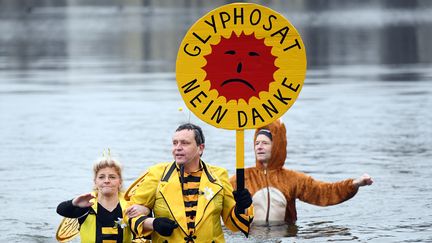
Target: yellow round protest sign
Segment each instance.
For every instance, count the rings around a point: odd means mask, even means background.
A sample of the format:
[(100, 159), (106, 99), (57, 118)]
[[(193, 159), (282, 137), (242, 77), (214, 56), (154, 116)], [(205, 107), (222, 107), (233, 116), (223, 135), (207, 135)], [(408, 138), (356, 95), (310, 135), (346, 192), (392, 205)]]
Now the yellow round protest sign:
[(200, 119), (216, 127), (235, 130), (256, 128), (265, 126), (283, 115), (292, 105), (298, 97), (304, 82), (306, 70), (306, 52), (300, 35), (291, 23), (280, 14), (269, 8), (260, 5), (248, 3), (236, 3), (223, 6), (213, 10), (198, 20), (187, 32), (179, 48), (176, 64), (176, 76), (178, 88), (187, 107)]

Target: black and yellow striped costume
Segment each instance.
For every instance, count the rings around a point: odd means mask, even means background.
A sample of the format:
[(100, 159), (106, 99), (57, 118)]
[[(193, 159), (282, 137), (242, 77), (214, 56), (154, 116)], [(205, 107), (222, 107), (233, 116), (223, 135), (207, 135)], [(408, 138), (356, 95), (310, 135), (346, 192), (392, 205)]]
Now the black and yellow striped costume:
[(175, 162), (161, 163), (149, 168), (148, 172), (142, 177), (138, 179), (139, 183), (132, 183), (135, 187), (130, 196), (130, 200), (132, 204), (140, 204), (152, 209), (154, 213), (154, 217), (165, 217), (176, 221), (179, 227), (174, 230), (172, 235), (168, 237), (161, 236), (156, 232), (144, 232), (142, 222), (142, 218), (134, 218), (130, 220), (131, 228), (132, 232), (140, 236), (147, 233), (151, 233), (152, 242), (225, 242), (222, 228), (221, 217), (226, 228), (232, 231), (240, 231), (247, 235), (253, 218), (253, 207), (248, 208), (244, 214), (237, 214), (234, 209), (236, 204), (233, 195), (233, 189), (228, 180), (228, 175), (227, 170), (219, 167), (209, 165), (201, 161), (201, 170), (184, 175), (184, 181), (182, 181), (181, 176)]
[(126, 208), (127, 202), (121, 198), (116, 208), (111, 212), (107, 210), (94, 199), (94, 203), (93, 207), (83, 208), (76, 207), (72, 205), (72, 200), (70, 200), (60, 203), (57, 208), (57, 213), (65, 217), (73, 218), (77, 218), (80, 225), (80, 234), (81, 242), (86, 243), (130, 243), (132, 239), (131, 231), (127, 226), (122, 229), (119, 225), (114, 222), (123, 217), (122, 211)]
[(185, 211), (187, 219), (187, 224), (189, 235), (193, 235), (195, 230), (195, 220), (198, 201), (198, 197), (200, 193), (199, 190), (199, 184), (202, 172), (202, 168), (195, 172), (189, 173), (185, 173), (184, 177), (180, 177), (181, 183), (183, 183), (183, 199), (185, 207)]

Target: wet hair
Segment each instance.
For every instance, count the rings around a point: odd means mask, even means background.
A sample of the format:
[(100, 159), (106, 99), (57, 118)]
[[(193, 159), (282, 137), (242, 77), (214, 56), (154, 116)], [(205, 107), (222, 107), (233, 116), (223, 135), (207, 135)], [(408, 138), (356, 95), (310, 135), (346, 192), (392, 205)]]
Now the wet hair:
[(201, 127), (191, 123), (185, 123), (181, 125), (176, 129), (176, 132), (184, 130), (190, 130), (194, 131), (195, 139), (197, 145), (205, 144), (205, 140)]
[(96, 161), (93, 166), (94, 178), (95, 181), (96, 179), (97, 173), (102, 169), (107, 168), (111, 168), (115, 170), (119, 177), (121, 183), (123, 182), (122, 177), (122, 165), (115, 159), (110, 156), (106, 156), (102, 157), (97, 160)]
[(272, 135), (270, 131), (271, 130), (265, 129), (261, 129), (257, 134), (257, 136), (261, 134), (267, 136), (272, 142)]

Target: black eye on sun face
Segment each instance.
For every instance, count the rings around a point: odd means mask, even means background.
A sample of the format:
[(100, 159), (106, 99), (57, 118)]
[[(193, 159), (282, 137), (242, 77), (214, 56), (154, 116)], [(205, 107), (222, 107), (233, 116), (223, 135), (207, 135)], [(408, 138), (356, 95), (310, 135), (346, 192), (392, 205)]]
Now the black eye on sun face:
[[(237, 52), (233, 50), (229, 50), (224, 53), (230, 55), (235, 55), (236, 53)], [(248, 53), (249, 56), (260, 56), (259, 53), (251, 51), (251, 52)]]

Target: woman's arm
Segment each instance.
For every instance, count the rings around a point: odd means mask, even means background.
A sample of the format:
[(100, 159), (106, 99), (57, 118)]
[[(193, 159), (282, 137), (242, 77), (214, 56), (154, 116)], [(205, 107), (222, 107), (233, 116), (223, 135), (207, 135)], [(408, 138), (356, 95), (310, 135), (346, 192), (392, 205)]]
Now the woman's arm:
[(89, 201), (95, 197), (91, 194), (91, 193), (88, 193), (80, 195), (79, 196), (71, 200), (65, 201), (59, 204), (57, 208), (57, 213), (62, 216), (70, 218), (76, 218), (80, 217), (84, 215), (88, 212), (90, 208), (93, 204), (94, 203)]

